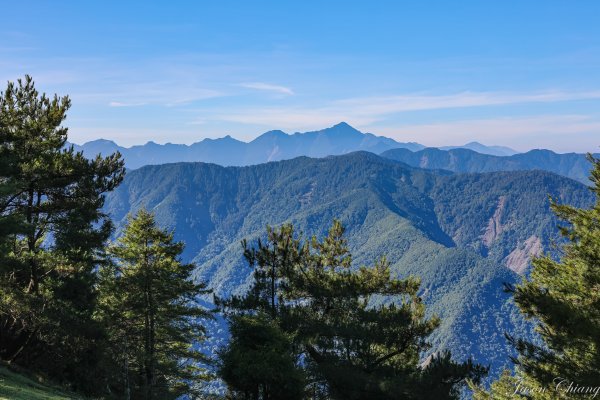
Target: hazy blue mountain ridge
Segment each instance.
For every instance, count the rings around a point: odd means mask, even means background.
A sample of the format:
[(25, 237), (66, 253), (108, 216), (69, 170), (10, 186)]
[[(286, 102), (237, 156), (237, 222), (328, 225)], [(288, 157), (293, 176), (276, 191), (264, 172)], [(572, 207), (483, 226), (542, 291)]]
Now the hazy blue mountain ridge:
[[(549, 150), (538, 149), (509, 156), (498, 156), (483, 154), (467, 149), (453, 149), (445, 151), (437, 148), (426, 148), (415, 152), (399, 148), (386, 151), (380, 154), (384, 157), (400, 161), (415, 167), (430, 169), (442, 169), (454, 172), (465, 173), (529, 170), (544, 170), (574, 179), (585, 184), (589, 184), (589, 177), (591, 165), (584, 154), (572, 153), (558, 154)], [(600, 157), (597, 153), (595, 157)]]
[(207, 162), (227, 166), (253, 165), (271, 161), (295, 158), (299, 156), (322, 157), (330, 155), (337, 155), (362, 150), (379, 153), (389, 149), (402, 147), (417, 151), (425, 147), (416, 143), (401, 143), (389, 138), (361, 132), (342, 122), (332, 127), (317, 131), (289, 134), (277, 130), (266, 132), (248, 143), (237, 140), (229, 136), (217, 139), (207, 139), (188, 145), (168, 143), (161, 145), (151, 142), (126, 148), (108, 140), (100, 139), (80, 145), (74, 145), (76, 150), (82, 150), (87, 157), (93, 157), (100, 153), (104, 155), (119, 151), (125, 160), (127, 168), (134, 169), (144, 166), (177, 162)]
[[(355, 151), (368, 151), (378, 154), (390, 149), (403, 148), (413, 151), (423, 150), (425, 146), (414, 142), (402, 143), (389, 138), (368, 133), (363, 133), (342, 122), (332, 127), (316, 131), (290, 134), (277, 130), (267, 132), (247, 143), (228, 136), (216, 139), (207, 139), (188, 145), (167, 143), (162, 145), (151, 142), (126, 148), (108, 140), (101, 139), (74, 146), (76, 150), (82, 150), (87, 157), (94, 157), (98, 154), (108, 155), (118, 150), (123, 155), (128, 169), (136, 169), (145, 165), (153, 165), (177, 162), (207, 162), (227, 166), (236, 166), (253, 165), (271, 161), (290, 159), (301, 156), (320, 157), (345, 154)], [(515, 151), (497, 146), (485, 146), (475, 142), (464, 145), (483, 153), (497, 154), (499, 148), (507, 152)]]
[(87, 157), (94, 157), (98, 154), (108, 155), (116, 151), (121, 152), (129, 169), (136, 169), (145, 165), (155, 165), (180, 162), (206, 162), (226, 166), (244, 166), (289, 159), (302, 156), (317, 157), (345, 154), (356, 151), (367, 151), (400, 161), (415, 167), (430, 169), (443, 169), (455, 172), (481, 172), (531, 170), (539, 169), (556, 173), (587, 184), (590, 166), (584, 155), (574, 153), (558, 154), (549, 150), (532, 150), (525, 153), (517, 153), (512, 149), (501, 146), (486, 146), (476, 142), (468, 143), (462, 146), (449, 146), (438, 148), (427, 148), (417, 143), (400, 143), (389, 138), (360, 132), (344, 122), (319, 131), (290, 134), (277, 130), (267, 132), (248, 143), (237, 140), (229, 136), (217, 139), (208, 139), (189, 145), (167, 143), (163, 145), (151, 142), (126, 148), (108, 140), (100, 139), (80, 145), (74, 145), (76, 150), (82, 150)]
[(462, 149), (466, 149), (474, 151), (483, 154), (493, 155), (500, 156), (508, 156), (518, 154), (518, 152), (508, 147), (504, 146), (486, 146), (480, 143), (476, 142), (470, 142), (462, 146), (448, 146), (438, 147), (442, 150)]

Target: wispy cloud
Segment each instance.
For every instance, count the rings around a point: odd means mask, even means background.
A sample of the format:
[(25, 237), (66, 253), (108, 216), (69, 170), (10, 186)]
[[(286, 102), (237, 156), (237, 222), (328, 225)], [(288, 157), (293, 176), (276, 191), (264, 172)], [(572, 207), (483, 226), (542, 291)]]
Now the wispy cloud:
[(452, 94), (436, 95), (416, 94), (376, 97), (365, 97), (345, 99), (334, 103), (337, 107), (356, 110), (361, 113), (372, 115), (382, 115), (410, 111), (476, 107), (528, 103), (545, 103), (592, 99), (600, 99), (600, 91), (574, 92), (552, 91), (532, 93), (481, 92), (473, 92), (468, 91)]
[(250, 89), (252, 89), (280, 94), (287, 95), (295, 95), (292, 89), (288, 87), (277, 85), (261, 82), (250, 82), (248, 83), (241, 83), (239, 86)]
[(159, 105), (171, 107), (208, 99), (225, 96), (225, 91), (216, 88), (211, 68), (200, 66), (186, 67), (185, 60), (168, 63), (162, 59), (149, 61), (145, 65), (143, 71), (139, 68), (108, 57), (52, 57), (42, 61), (29, 57), (18, 57), (14, 56), (6, 64), (4, 59), (0, 56), (0, 81), (16, 80), (26, 72), (32, 75), (39, 89), (50, 93), (69, 94), (76, 105), (121, 107), (145, 105)]
[(148, 103), (139, 102), (141, 103), (126, 103), (120, 102), (112, 101), (108, 104), (110, 108), (111, 107), (133, 107), (146, 105)]
[(467, 108), (529, 103), (542, 103), (563, 102), (581, 100), (600, 99), (600, 91), (574, 92), (549, 91), (529, 93), (480, 92), (465, 92), (437, 95), (415, 94), (375, 97), (365, 97), (336, 100), (310, 107), (304, 106), (295, 106), (238, 108), (229, 112), (203, 116), (207, 119), (266, 126), (284, 129), (308, 129), (319, 128), (342, 121), (361, 127), (370, 126), (406, 112), (460, 108)]

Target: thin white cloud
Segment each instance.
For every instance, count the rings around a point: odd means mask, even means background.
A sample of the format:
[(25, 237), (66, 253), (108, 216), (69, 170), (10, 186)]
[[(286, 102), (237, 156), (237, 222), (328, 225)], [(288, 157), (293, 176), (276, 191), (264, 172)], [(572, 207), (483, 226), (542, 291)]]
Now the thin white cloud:
[(466, 92), (444, 95), (429, 95), (417, 94), (377, 97), (350, 98), (330, 102), (320, 106), (310, 107), (280, 107), (242, 108), (222, 114), (203, 115), (206, 120), (234, 122), (245, 124), (259, 125), (281, 129), (296, 130), (321, 128), (342, 121), (361, 127), (365, 127), (384, 122), (397, 114), (413, 111), (479, 107), (529, 103), (545, 103), (592, 99), (600, 99), (600, 91), (572, 92), (549, 91), (534, 93), (474, 92)]
[(217, 73), (209, 67), (195, 65), (186, 69), (175, 61), (167, 63), (160, 59), (146, 62), (143, 71), (137, 65), (131, 66), (110, 58), (102, 57), (93, 58), (77, 57), (54, 57), (42, 60), (35, 58), (18, 55), (10, 58), (8, 62), (0, 56), (0, 82), (9, 80), (13, 81), (22, 76), (24, 71), (32, 75), (39, 89), (48, 93), (69, 94), (75, 104), (87, 106), (109, 105), (115, 107), (130, 105), (151, 104), (171, 107), (228, 95), (222, 91), (216, 89), (212, 75)]
[[(97, 91), (92, 91), (84, 92), (80, 91), (73, 93), (72, 98), (80, 103), (94, 104), (101, 103), (107, 104), (111, 107), (130, 107), (148, 105), (158, 105), (168, 107), (175, 107), (199, 101), (225, 96), (227, 95), (219, 91), (197, 87), (186, 87), (178, 82), (158, 82), (156, 83), (142, 83), (134, 84), (124, 83), (120, 88), (113, 90), (108, 88), (105, 92)], [(118, 97), (119, 100), (110, 100)]]
[(250, 82), (248, 83), (241, 83), (239, 86), (250, 89), (252, 89), (286, 95), (294, 95), (293, 89), (283, 86), (277, 85), (261, 82)]
[(484, 92), (473, 92), (468, 91), (445, 95), (433, 95), (415, 94), (391, 96), (353, 98), (341, 100), (334, 103), (336, 107), (355, 110), (360, 113), (375, 116), (410, 111), (476, 107), (528, 103), (545, 103), (592, 99), (600, 99), (600, 91), (574, 92), (551, 91), (532, 93)]
[(410, 95), (345, 99), (331, 102), (320, 107), (277, 107), (244, 109), (226, 114), (205, 116), (208, 120), (223, 121), (296, 131), (319, 129), (344, 121), (362, 130), (388, 136), (401, 141), (415, 141), (431, 146), (454, 145), (477, 141), (509, 146), (522, 151), (529, 150), (532, 146), (550, 148), (559, 151), (596, 151), (600, 143), (600, 119), (594, 116), (582, 115), (537, 115), (521, 117), (502, 117), (458, 120), (405, 125), (398, 122), (398, 115), (409, 111), (476, 107), (531, 103), (549, 103), (600, 99), (600, 91), (573, 92), (555, 91), (524, 93), (482, 92), (467, 92), (445, 95)]
[(600, 91), (578, 92), (568, 92), (548, 91), (550, 92), (530, 93), (472, 92), (465, 92), (447, 95), (405, 95), (382, 97), (374, 97), (354, 98), (334, 101), (321, 106), (311, 107), (276, 107), (246, 108), (221, 112), (213, 112), (202, 116), (204, 120), (223, 121), (263, 126), (273, 128), (291, 130), (316, 129), (343, 121), (359, 127), (368, 127), (379, 123), (383, 124), (396, 114), (413, 111), (477, 107), (527, 103), (544, 103), (590, 99), (600, 99)]
[(146, 105), (148, 103), (126, 103), (113, 101), (108, 104), (110, 108), (111, 107), (133, 107)]

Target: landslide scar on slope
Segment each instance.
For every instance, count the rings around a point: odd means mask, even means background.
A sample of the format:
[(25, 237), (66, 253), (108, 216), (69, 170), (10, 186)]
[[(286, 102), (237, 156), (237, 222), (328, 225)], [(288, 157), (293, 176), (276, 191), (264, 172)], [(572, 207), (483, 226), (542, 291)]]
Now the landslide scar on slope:
[(542, 244), (540, 238), (534, 235), (521, 244), (506, 257), (506, 266), (513, 271), (519, 274), (523, 274), (528, 267), (530, 259), (535, 256), (539, 256), (542, 252)]
[(490, 219), (483, 235), (482, 236), (482, 240), (484, 245), (489, 248), (494, 240), (496, 240), (502, 232), (504, 227), (502, 226), (501, 221), (504, 211), (506, 203), (506, 196), (500, 196), (498, 202), (496, 209), (493, 215)]

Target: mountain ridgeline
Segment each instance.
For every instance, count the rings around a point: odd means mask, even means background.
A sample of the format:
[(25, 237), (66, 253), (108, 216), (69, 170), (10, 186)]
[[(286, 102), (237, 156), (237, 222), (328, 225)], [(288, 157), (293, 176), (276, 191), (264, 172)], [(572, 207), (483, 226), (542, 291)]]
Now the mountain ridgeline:
[[(548, 150), (539, 149), (508, 156), (499, 156), (480, 153), (469, 149), (459, 148), (444, 150), (433, 148), (427, 148), (414, 152), (406, 149), (398, 148), (383, 152), (381, 156), (402, 162), (415, 167), (430, 169), (442, 169), (462, 173), (475, 173), (501, 171), (536, 170), (548, 171), (577, 180), (588, 185), (591, 165), (584, 155), (575, 153), (558, 154)], [(599, 153), (594, 155), (598, 157)]]
[(234, 139), (230, 136), (217, 139), (208, 139), (189, 145), (167, 143), (163, 145), (152, 142), (127, 148), (119, 146), (114, 142), (102, 139), (75, 146), (76, 151), (82, 150), (87, 157), (93, 157), (100, 153), (108, 155), (118, 151), (122, 154), (128, 168), (135, 169), (145, 165), (152, 165), (176, 162), (207, 162), (227, 166), (243, 166), (294, 158), (300, 156), (320, 157), (343, 154), (361, 150), (380, 153), (386, 150), (400, 147), (416, 151), (425, 147), (417, 143), (400, 143), (389, 138), (361, 132), (342, 122), (332, 127), (318, 131), (290, 134), (277, 130), (267, 132), (248, 143)]
[(483, 154), (487, 154), (497, 156), (508, 156), (513, 155), (518, 153), (518, 152), (508, 147), (504, 146), (486, 146), (480, 143), (476, 142), (471, 142), (461, 146), (443, 146), (438, 148), (441, 150), (466, 149), (474, 151)]
[(154, 212), (161, 226), (174, 230), (176, 239), (186, 241), (184, 260), (197, 263), (196, 278), (207, 280), (219, 296), (243, 292), (250, 285), (251, 269), (244, 263), (240, 241), (245, 238), (251, 242), (263, 236), (266, 224), (276, 226), (289, 221), (302, 232), (322, 237), (335, 217), (345, 225), (355, 265), (369, 264), (386, 255), (398, 277), (412, 275), (422, 278), (421, 295), (430, 311), (442, 317), (442, 327), (432, 336), (433, 350), (450, 349), (459, 359), (473, 355), (477, 361), (492, 365), (494, 371), (509, 363), (508, 356), (514, 351), (504, 338), (505, 331), (522, 336), (530, 336), (531, 328), (517, 313), (510, 296), (503, 292), (503, 282), (514, 283), (527, 271), (530, 255), (553, 250), (551, 243), (560, 240), (556, 227), (557, 221), (548, 207), (548, 195), (563, 203), (586, 207), (593, 202), (592, 194), (584, 185), (567, 178), (541, 171), (497, 172), (481, 174), (454, 174), (444, 171), (428, 171), (367, 152), (315, 159), (306, 157), (245, 167), (226, 167), (203, 163), (182, 163), (144, 167), (129, 173), (121, 186), (107, 196), (105, 208), (120, 229), (124, 226), (127, 214), (144, 207)]
[(117, 151), (121, 153), (128, 169), (136, 169), (146, 165), (155, 165), (180, 162), (204, 162), (227, 166), (244, 166), (305, 156), (318, 158), (333, 155), (341, 155), (356, 151), (367, 151), (417, 167), (428, 169), (445, 169), (453, 172), (468, 173), (527, 170), (541, 170), (553, 172), (587, 184), (590, 170), (590, 165), (584, 154), (570, 153), (558, 154), (549, 150), (532, 150), (525, 153), (519, 153), (507, 147), (499, 146), (486, 146), (476, 142), (468, 143), (462, 146), (448, 146), (437, 148), (429, 148), (414, 142), (402, 143), (386, 137), (361, 132), (347, 124), (342, 122), (332, 127), (311, 132), (288, 134), (279, 130), (269, 131), (247, 143), (228, 136), (217, 139), (205, 139), (190, 145), (168, 143), (163, 145), (152, 142), (127, 148), (108, 140), (101, 139), (74, 146), (76, 151), (82, 151), (86, 157), (93, 158), (98, 154), (109, 155)]
[[(329, 128), (311, 132), (288, 134), (279, 130), (269, 131), (247, 143), (228, 136), (216, 139), (206, 139), (189, 145), (167, 143), (163, 145), (152, 142), (127, 148), (108, 140), (101, 139), (74, 146), (76, 151), (83, 151), (88, 158), (92, 158), (99, 154), (108, 155), (117, 151), (121, 153), (128, 168), (135, 169), (145, 165), (154, 165), (177, 162), (207, 162), (227, 166), (243, 166), (294, 158), (299, 156), (322, 157), (330, 155), (339, 155), (357, 151), (368, 151), (378, 154), (387, 150), (401, 148), (413, 151), (423, 150), (425, 146), (414, 142), (402, 143), (386, 137), (361, 132), (343, 122)], [(475, 141), (460, 147), (486, 154), (502, 156), (516, 154), (514, 150), (499, 146), (485, 146)]]

